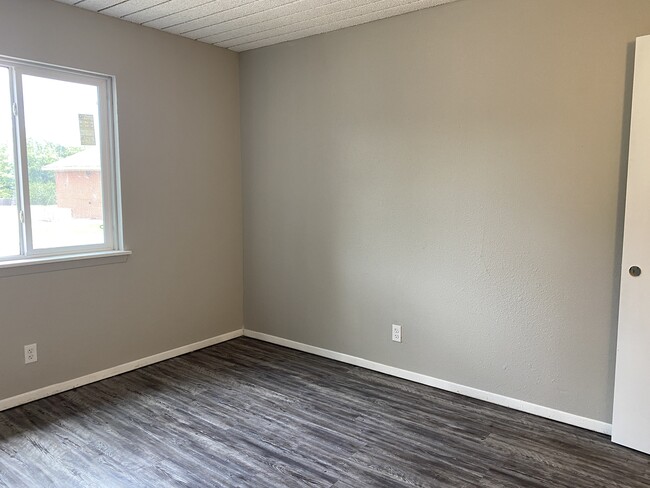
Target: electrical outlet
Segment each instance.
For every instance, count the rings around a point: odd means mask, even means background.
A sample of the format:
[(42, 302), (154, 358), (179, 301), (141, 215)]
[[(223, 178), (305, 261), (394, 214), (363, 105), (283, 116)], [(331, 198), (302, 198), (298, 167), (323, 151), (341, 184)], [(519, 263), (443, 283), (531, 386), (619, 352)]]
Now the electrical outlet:
[(25, 345), (24, 348), (24, 352), (25, 364), (32, 363), (37, 361), (37, 344), (33, 344), (29, 345)]
[(402, 343), (402, 326), (400, 325), (393, 324), (392, 327), (392, 341), (398, 342)]

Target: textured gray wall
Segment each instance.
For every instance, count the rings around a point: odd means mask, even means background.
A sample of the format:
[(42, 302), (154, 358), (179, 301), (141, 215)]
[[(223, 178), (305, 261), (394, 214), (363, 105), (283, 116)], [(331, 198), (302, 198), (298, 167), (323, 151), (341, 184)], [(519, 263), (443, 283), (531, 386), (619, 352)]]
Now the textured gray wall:
[[(0, 399), (242, 328), (241, 169), (240, 165), (238, 55), (233, 53), (46, 0), (0, 0), (0, 54), (25, 58), (116, 75), (117, 79), (125, 242), (134, 253), (127, 263), (14, 277), (0, 278)], [(23, 365), (23, 345), (38, 342), (38, 363)]]
[[(244, 53), (240, 60), (244, 181), (244, 311), (246, 328), (337, 351), (603, 421), (611, 419), (616, 318), (633, 45), (636, 36), (650, 33), (650, 3), (645, 0), (465, 0), (452, 4), (307, 39)], [(404, 324), (404, 343), (390, 342), (390, 323)]]

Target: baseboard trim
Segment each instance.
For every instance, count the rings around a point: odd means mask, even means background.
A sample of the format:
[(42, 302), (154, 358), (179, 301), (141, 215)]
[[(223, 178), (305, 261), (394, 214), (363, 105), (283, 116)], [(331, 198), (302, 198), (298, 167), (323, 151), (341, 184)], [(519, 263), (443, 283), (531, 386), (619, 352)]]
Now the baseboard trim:
[(77, 378), (48, 386), (1, 400), (0, 401), (0, 411), (6, 410), (24, 404), (69, 390), (105, 379), (185, 354), (242, 336), (243, 330), (239, 329), (234, 331), (160, 353), (113, 367)]
[(611, 424), (532, 403), (458, 384), (444, 380), (375, 362), (361, 358), (294, 341), (263, 333), (245, 329), (242, 335), (252, 338), (302, 351), (386, 374), (463, 395), (520, 411), (611, 436)]

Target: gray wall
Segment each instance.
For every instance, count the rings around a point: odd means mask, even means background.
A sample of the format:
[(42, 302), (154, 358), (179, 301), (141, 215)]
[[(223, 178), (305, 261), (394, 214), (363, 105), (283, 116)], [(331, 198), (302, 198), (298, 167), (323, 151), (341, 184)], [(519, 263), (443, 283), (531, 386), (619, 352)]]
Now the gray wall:
[[(603, 421), (611, 420), (617, 303), (633, 44), (636, 36), (650, 33), (650, 2), (643, 0), (465, 0), (449, 5), (242, 54), (240, 61), (244, 206), (244, 311), (246, 328), (337, 351)], [(404, 324), (404, 343), (390, 342), (390, 323)]]
[[(0, 0), (0, 54), (25, 58), (117, 75), (125, 243), (134, 253), (127, 263), (30, 275), (0, 278), (0, 399), (242, 328), (241, 170), (240, 166), (238, 58), (237, 54), (46, 0)], [(23, 365), (23, 345), (38, 342), (39, 362)]]

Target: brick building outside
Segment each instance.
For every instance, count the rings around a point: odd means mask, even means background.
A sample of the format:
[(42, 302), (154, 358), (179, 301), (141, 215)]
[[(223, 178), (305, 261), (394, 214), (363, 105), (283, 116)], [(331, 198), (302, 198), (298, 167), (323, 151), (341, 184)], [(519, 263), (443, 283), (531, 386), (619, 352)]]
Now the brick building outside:
[(103, 219), (102, 201), (100, 153), (98, 146), (90, 146), (85, 150), (47, 165), (42, 169), (55, 172), (56, 184), (56, 199), (58, 207), (71, 209), (73, 218)]

